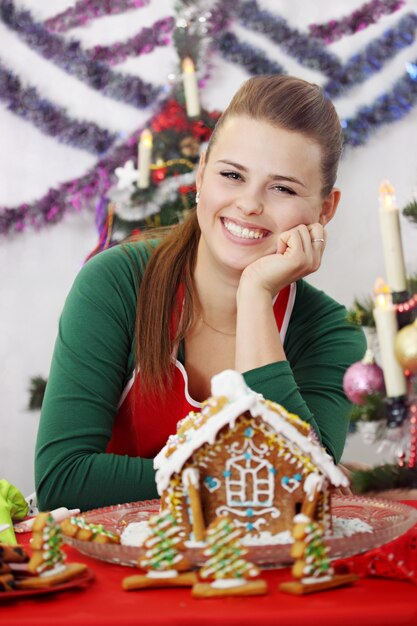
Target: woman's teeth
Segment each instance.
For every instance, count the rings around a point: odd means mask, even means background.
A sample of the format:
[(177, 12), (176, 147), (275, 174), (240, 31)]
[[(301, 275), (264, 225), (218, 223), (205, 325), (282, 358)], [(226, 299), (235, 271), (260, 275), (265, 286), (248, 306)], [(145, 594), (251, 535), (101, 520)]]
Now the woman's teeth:
[(262, 238), (267, 234), (267, 231), (244, 228), (237, 224), (228, 220), (223, 218), (223, 223), (226, 229), (234, 235), (241, 238), (251, 239), (255, 239)]

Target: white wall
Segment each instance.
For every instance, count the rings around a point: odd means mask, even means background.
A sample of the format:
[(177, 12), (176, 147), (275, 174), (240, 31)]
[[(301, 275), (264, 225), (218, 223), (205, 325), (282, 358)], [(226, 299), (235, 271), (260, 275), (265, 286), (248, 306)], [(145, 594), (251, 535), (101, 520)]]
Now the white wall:
[[(69, 216), (59, 224), (34, 232), (0, 238), (0, 327), (1, 331), (0, 352), (2, 366), (0, 378), (0, 475), (15, 483), (26, 495), (33, 490), (33, 451), (39, 414), (27, 411), (29, 379), (36, 375), (47, 376), (60, 311), (69, 288), (84, 259), (96, 243), (93, 210)], [(378, 221), (378, 186), (383, 179), (389, 178), (395, 187), (400, 208), (407, 203), (417, 185), (417, 106), (402, 121), (382, 126), (363, 147), (347, 149), (341, 166), (338, 182), (343, 194), (338, 215), (329, 228), (329, 242), (324, 264), (312, 281), (349, 307), (355, 296), (369, 295), (377, 277), (385, 275)], [(49, 188), (80, 175), (94, 164), (95, 158), (80, 150), (59, 144), (8, 111), (0, 100), (0, 206), (12, 206), (41, 197)], [(0, 22), (0, 59), (25, 82), (33, 83), (45, 97), (65, 107), (72, 116), (95, 121), (112, 130), (131, 132), (142, 125), (152, 111), (140, 111), (105, 97), (81, 84), (33, 52)], [(127, 14), (97, 20), (85, 29), (76, 29), (67, 35), (81, 40), (85, 46), (121, 40), (172, 11), (174, 1), (153, 0), (150, 6)], [(405, 63), (417, 60), (417, 45), (415, 41), (368, 81), (334, 102), (341, 116), (353, 115), (359, 105), (373, 102), (378, 94), (387, 90), (405, 72)], [(260, 5), (282, 14), (289, 23), (302, 31), (310, 22), (321, 22), (349, 13), (364, 1), (293, 0), (259, 0)], [(243, 69), (213, 57), (212, 76), (201, 95), (206, 109), (223, 108), (235, 90), (247, 76)], [(134, 73), (154, 83), (167, 85), (167, 74), (177, 70), (177, 57), (173, 49), (160, 49), (149, 55), (127, 61), (116, 69)], [(382, 20), (376, 25), (332, 45), (331, 49), (345, 59), (396, 22), (401, 14), (417, 8), (417, 2), (412, 0), (399, 12)], [(246, 40), (262, 47), (290, 73), (324, 84), (319, 72), (308, 71), (261, 36), (245, 32)], [(20, 0), (15, 4), (28, 8), (37, 19), (43, 19), (72, 4), (67, 0)], [(417, 272), (417, 229), (404, 219), (402, 225), (407, 268), (411, 272)], [(348, 442), (345, 460), (373, 461), (377, 455), (355, 437)]]

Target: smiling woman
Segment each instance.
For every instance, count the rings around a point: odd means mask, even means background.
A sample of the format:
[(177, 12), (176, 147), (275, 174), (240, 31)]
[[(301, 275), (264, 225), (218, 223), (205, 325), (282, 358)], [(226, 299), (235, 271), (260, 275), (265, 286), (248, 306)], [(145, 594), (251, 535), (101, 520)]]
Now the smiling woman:
[(342, 453), (347, 430), (349, 405), (342, 388), (343, 375), (349, 365), (362, 357), (366, 346), (361, 330), (346, 323), (346, 309), (303, 280), (319, 268), (325, 248), (326, 226), (335, 213), (341, 192), (334, 187), (343, 142), (340, 124), (332, 103), (325, 98), (319, 87), (293, 77), (276, 75), (253, 78), (243, 84), (218, 122), (206, 153), (202, 155), (197, 175), (198, 205), (188, 219), (158, 240), (118, 245), (92, 258), (80, 272), (65, 304), (44, 401), (38, 438), (36, 462), (37, 492), (42, 509), (61, 505), (87, 508), (148, 498), (156, 495), (152, 461), (180, 420), (210, 395), (210, 377), (226, 368), (241, 371), (250, 387), (311, 423), (330, 454), (338, 461)]

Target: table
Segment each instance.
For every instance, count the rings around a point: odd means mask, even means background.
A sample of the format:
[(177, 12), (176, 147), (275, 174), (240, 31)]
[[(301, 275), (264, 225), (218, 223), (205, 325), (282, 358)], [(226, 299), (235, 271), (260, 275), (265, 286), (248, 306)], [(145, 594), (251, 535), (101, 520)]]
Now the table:
[[(121, 580), (135, 571), (130, 568), (106, 563), (80, 555), (75, 549), (65, 546), (69, 561), (83, 562), (95, 573), (95, 579), (85, 589), (64, 591), (60, 593), (24, 599), (11, 603), (0, 603), (0, 623), (5, 626), (85, 626), (93, 625), (108, 626), (203, 626), (216, 624), (220, 626), (276, 626), (280, 624), (287, 626), (303, 624), (311, 626), (415, 626), (417, 622), (417, 586), (411, 582), (376, 578), (362, 578), (352, 586), (304, 596), (290, 596), (277, 590), (280, 583), (291, 578), (289, 569), (267, 570), (261, 574), (266, 581), (270, 592), (266, 596), (235, 598), (192, 599), (189, 589), (154, 589), (126, 592), (121, 589)], [(417, 501), (406, 501), (417, 509)], [(409, 533), (416, 533), (414, 528)]]

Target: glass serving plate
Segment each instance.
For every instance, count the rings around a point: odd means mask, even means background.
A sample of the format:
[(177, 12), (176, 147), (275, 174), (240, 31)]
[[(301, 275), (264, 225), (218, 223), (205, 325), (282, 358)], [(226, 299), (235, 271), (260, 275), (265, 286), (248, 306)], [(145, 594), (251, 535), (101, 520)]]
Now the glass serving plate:
[[(361, 553), (377, 547), (399, 537), (417, 523), (417, 510), (398, 502), (357, 496), (332, 496), (332, 516), (341, 520), (358, 520), (367, 524), (372, 528), (372, 532), (357, 532), (348, 536), (328, 536), (327, 541), (331, 558), (339, 558)], [(82, 514), (88, 523), (101, 524), (108, 530), (121, 534), (128, 524), (147, 520), (152, 515), (159, 512), (159, 500), (148, 500), (95, 509)], [(135, 566), (138, 558), (143, 555), (144, 549), (140, 547), (125, 546), (120, 544), (101, 544), (64, 537), (65, 542), (87, 556), (113, 563), (130, 566)], [(291, 543), (246, 546), (248, 550), (247, 559), (263, 567), (281, 567), (293, 562), (290, 553)], [(185, 553), (194, 566), (202, 564), (202, 547), (189, 547)]]

